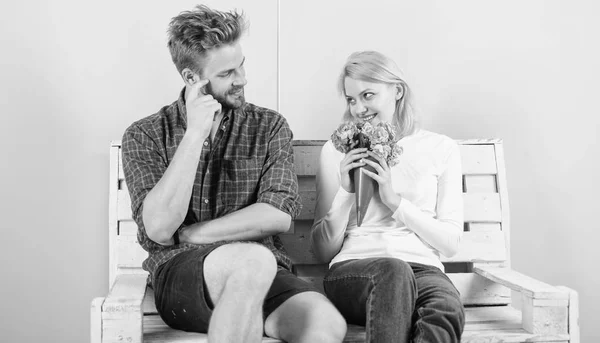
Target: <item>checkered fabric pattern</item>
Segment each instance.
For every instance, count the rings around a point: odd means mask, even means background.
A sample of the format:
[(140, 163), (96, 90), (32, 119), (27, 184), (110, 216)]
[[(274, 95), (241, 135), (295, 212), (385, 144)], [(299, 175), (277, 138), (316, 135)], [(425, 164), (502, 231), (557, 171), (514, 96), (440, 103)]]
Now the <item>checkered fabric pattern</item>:
[[(224, 116), (214, 140), (204, 142), (193, 188), (189, 209), (181, 227), (220, 217), (254, 203), (267, 203), (296, 218), (301, 209), (297, 179), (293, 167), (292, 133), (284, 117), (274, 111), (247, 103), (240, 108), (228, 111)], [(125, 131), (122, 141), (122, 156), (125, 178), (131, 198), (133, 218), (138, 226), (138, 241), (149, 254), (142, 267), (153, 275), (159, 266), (181, 252), (202, 247), (194, 244), (176, 244), (172, 246), (163, 246), (149, 239), (146, 233), (142, 219), (142, 208), (145, 197), (161, 178), (172, 160), (186, 129), (186, 113), (183, 89), (179, 99), (172, 104), (164, 107), (157, 113), (135, 122)], [(273, 251), (279, 265), (291, 269), (291, 262), (277, 236), (262, 239), (261, 243)]]

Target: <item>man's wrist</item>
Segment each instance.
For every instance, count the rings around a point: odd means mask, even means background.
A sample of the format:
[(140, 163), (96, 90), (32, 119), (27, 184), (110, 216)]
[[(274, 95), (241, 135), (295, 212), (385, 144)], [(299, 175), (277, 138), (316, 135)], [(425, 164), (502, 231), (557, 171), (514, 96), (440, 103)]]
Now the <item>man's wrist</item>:
[(184, 134), (184, 139), (187, 139), (194, 143), (201, 142), (205, 141), (208, 137), (207, 135), (199, 130), (188, 128), (187, 128)]

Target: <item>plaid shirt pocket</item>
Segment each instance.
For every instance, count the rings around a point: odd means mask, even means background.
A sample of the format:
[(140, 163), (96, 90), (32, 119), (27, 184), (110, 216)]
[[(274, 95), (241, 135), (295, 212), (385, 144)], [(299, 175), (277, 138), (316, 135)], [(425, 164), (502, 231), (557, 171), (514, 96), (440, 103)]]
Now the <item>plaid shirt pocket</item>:
[(223, 202), (225, 206), (239, 208), (256, 202), (257, 198), (258, 188), (259, 183), (255, 182), (260, 178), (263, 163), (254, 158), (249, 159), (227, 160), (222, 160), (221, 168), (223, 187), (224, 191), (222, 195)]

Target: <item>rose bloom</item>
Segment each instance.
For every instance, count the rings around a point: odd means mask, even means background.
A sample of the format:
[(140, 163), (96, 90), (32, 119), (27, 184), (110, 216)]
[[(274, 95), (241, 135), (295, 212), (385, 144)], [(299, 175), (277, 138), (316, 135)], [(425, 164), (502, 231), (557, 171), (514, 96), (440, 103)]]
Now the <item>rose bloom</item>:
[(387, 142), (389, 138), (389, 134), (385, 127), (379, 127), (375, 128), (373, 135), (373, 142), (377, 144)]
[(385, 151), (385, 147), (383, 145), (379, 144), (374, 144), (376, 145), (372, 146), (372, 151), (379, 156), (387, 160), (387, 155)]

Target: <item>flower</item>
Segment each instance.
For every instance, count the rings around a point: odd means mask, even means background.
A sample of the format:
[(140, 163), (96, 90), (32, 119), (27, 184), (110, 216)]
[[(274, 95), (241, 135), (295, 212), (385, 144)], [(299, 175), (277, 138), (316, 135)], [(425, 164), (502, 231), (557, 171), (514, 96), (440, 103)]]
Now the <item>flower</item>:
[(332, 142), (337, 150), (344, 153), (356, 148), (366, 148), (386, 160), (390, 167), (397, 164), (399, 157), (402, 153), (402, 148), (397, 145), (396, 132), (395, 127), (389, 123), (385, 122), (380, 122), (374, 126), (368, 122), (344, 122), (332, 133), (331, 138)]

